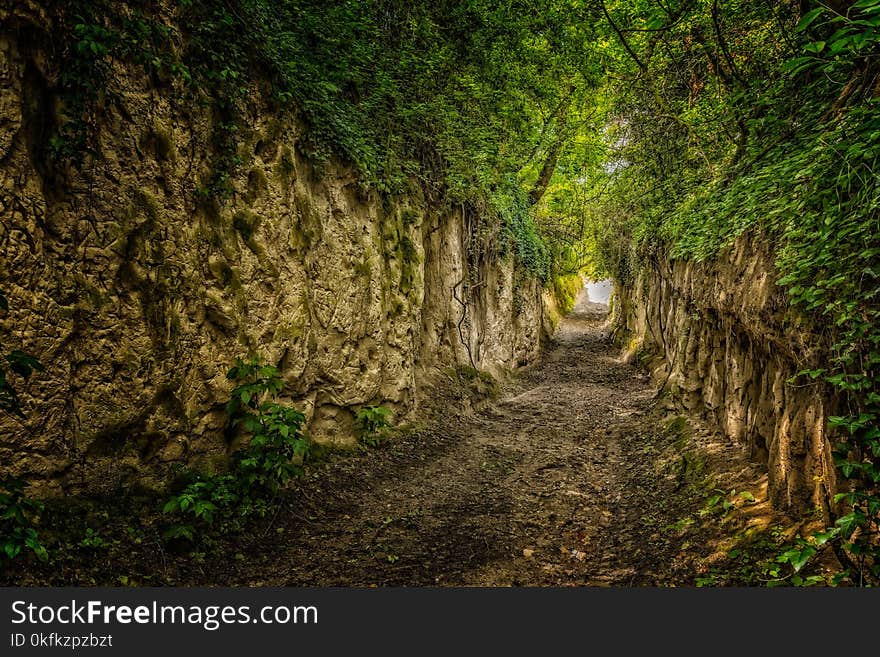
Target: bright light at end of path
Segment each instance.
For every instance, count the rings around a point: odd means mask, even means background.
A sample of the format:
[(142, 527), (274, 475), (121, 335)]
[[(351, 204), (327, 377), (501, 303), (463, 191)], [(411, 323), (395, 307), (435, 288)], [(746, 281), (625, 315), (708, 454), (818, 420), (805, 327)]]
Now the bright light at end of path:
[(586, 286), (588, 297), (590, 302), (608, 305), (612, 289), (612, 280), (603, 280), (601, 281), (587, 281), (585, 286)]

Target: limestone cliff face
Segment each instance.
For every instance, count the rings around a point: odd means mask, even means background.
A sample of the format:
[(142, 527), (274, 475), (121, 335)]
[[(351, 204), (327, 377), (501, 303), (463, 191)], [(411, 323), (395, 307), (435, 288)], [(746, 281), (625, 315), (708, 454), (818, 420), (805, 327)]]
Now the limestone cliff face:
[(80, 170), (57, 168), (43, 158), (55, 113), (58, 70), (54, 67), (38, 5), (24, 2), (0, 13), (0, 287), (9, 297), (10, 311), (0, 316), (3, 347), (24, 349), (47, 367), (23, 389), (27, 421), (0, 417), (0, 472), (26, 477), (45, 494), (68, 492), (106, 493), (135, 485), (162, 486), (174, 464), (202, 467), (220, 464), (232, 448), (223, 407), (231, 387), (224, 374), (237, 357), (256, 353), (280, 367), (286, 383), (285, 396), (307, 414), (309, 431), (317, 440), (352, 441), (353, 410), (363, 404), (388, 404), (400, 418), (416, 413), (438, 372), (462, 363), (497, 373), (533, 361), (541, 343), (543, 315), (542, 288), (509, 258), (497, 258), (492, 243), (470, 244), (471, 224), (484, 219), (475, 209), (437, 207), (417, 192), (388, 199), (363, 188), (350, 169), (331, 161), (320, 172), (299, 152), (300, 127), (264, 106), (256, 89), (249, 103), (238, 155), (243, 163), (232, 181), (233, 195), (222, 203), (200, 200), (197, 192), (213, 167), (212, 110), (180, 99), (172, 85), (158, 83), (137, 67), (115, 67), (107, 77), (111, 93), (97, 116), (96, 156)]
[(653, 357), (654, 376), (689, 410), (702, 410), (732, 438), (747, 445), (753, 457), (767, 464), (771, 498), (776, 507), (796, 510), (827, 508), (828, 498), (834, 490), (834, 469), (827, 433), (827, 416), (833, 414), (833, 401), (821, 384), (795, 386), (787, 381), (808, 364), (815, 349), (808, 329), (788, 312), (782, 292), (774, 283), (779, 277), (774, 268), (772, 256), (753, 239), (741, 238), (727, 252), (712, 262), (659, 261), (638, 275), (632, 285), (617, 287), (617, 325), (633, 339), (628, 346), (633, 352), (641, 348)]

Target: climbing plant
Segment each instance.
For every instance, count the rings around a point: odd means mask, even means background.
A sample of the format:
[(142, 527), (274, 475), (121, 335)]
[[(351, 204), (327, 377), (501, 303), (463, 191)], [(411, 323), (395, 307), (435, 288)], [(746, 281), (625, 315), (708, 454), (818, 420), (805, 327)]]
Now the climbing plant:
[(815, 72), (840, 81), (834, 85), (835, 96), (820, 141), (811, 143), (812, 161), (804, 163), (798, 208), (804, 214), (783, 226), (785, 240), (779, 262), (790, 301), (807, 313), (819, 313), (831, 327), (824, 330), (829, 346), (827, 361), (800, 375), (810, 379), (822, 379), (838, 393), (842, 413), (828, 419), (839, 439), (834, 449), (835, 463), (845, 482), (834, 500), (846, 509), (827, 530), (815, 533), (795, 551), (799, 564), (830, 543), (856, 583), (880, 584), (880, 345), (880, 214), (878, 208), (880, 170), (877, 161), (880, 150), (880, 121), (874, 88), (880, 47), (880, 0), (860, 0), (843, 13), (822, 5), (805, 14), (797, 29), (805, 36), (804, 55), (791, 60), (786, 67), (798, 80)]
[(832, 545), (854, 581), (877, 583), (880, 570), (878, 543), (880, 464), (880, 330), (880, 216), (877, 205), (880, 141), (877, 100), (879, 1), (873, 0), (828, 3), (646, 2), (604, 2), (605, 20), (611, 42), (606, 60), (616, 75), (609, 77), (604, 160), (593, 173), (598, 199), (586, 209), (600, 268), (625, 282), (653, 256), (701, 260), (713, 257), (745, 232), (757, 233), (776, 254), (779, 281), (790, 301), (792, 325), (809, 326), (814, 355), (793, 385), (823, 385), (841, 410), (829, 421), (842, 485), (833, 526), (787, 551), (782, 560), (798, 572), (822, 549)]
[(533, 204), (540, 199), (559, 163), (569, 160), (568, 147), (593, 127), (586, 118), (600, 74), (593, 49), (585, 46), (594, 40), (592, 9), (557, 0), (517, 1), (501, 5), (483, 0), (463, 3), (389, 0), (351, 0), (329, 3), (318, 0), (183, 0), (164, 12), (145, 2), (112, 3), (105, 0), (77, 0), (71, 3), (53, 3), (64, 45), (60, 77), (61, 116), (51, 142), (54, 158), (81, 164), (94, 150), (95, 111), (114, 95), (109, 74), (115, 62), (140, 64), (151, 76), (176, 83), (178, 95), (213, 107), (213, 167), (196, 192), (202, 201), (222, 200), (232, 192), (231, 181), (242, 163), (241, 136), (247, 132), (243, 119), (256, 92), (279, 112), (298, 117), (306, 130), (297, 147), (318, 166), (332, 155), (353, 166), (367, 188), (386, 194), (406, 191), (415, 183), (450, 205), (470, 201), (510, 220), (509, 235), (525, 240), (515, 251), (535, 273), (547, 273), (545, 239), (538, 225), (524, 217), (519, 201), (525, 190)]

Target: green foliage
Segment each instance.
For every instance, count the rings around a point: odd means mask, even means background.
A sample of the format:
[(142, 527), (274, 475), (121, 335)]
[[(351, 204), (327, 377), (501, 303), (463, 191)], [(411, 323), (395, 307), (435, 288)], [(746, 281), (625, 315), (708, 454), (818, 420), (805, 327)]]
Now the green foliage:
[(713, 561), (712, 566), (703, 574), (694, 579), (697, 587), (737, 586), (777, 586), (795, 583), (781, 575), (782, 566), (777, 557), (786, 539), (785, 531), (776, 524), (764, 529), (749, 527), (736, 535), (737, 541), (727, 552), (723, 560)]
[(554, 295), (560, 311), (564, 314), (569, 313), (574, 307), (577, 296), (583, 286), (583, 281), (579, 275), (567, 275), (554, 278), (552, 287)]
[(822, 5), (804, 16), (797, 29), (811, 39), (802, 49), (809, 54), (791, 60), (786, 68), (799, 81), (817, 71), (824, 77), (846, 81), (832, 86), (836, 96), (819, 137), (812, 145), (801, 173), (800, 197), (796, 209), (803, 214), (785, 225), (785, 243), (778, 262), (784, 275), (780, 280), (793, 303), (807, 313), (817, 314), (827, 326), (822, 336), (830, 346), (826, 366), (802, 372), (812, 380), (821, 376), (838, 394), (844, 414), (829, 418), (829, 424), (841, 438), (834, 451), (835, 462), (849, 489), (834, 498), (846, 511), (837, 518), (834, 526), (811, 536), (808, 548), (834, 545), (838, 556), (858, 583), (880, 584), (880, 428), (880, 279), (880, 220), (877, 213), (880, 131), (873, 75), (880, 58), (880, 1), (860, 0), (844, 16)]
[(785, 63), (783, 70), (796, 74), (806, 71), (813, 71), (834, 77), (847, 69), (859, 58), (876, 56), (880, 42), (880, 0), (859, 0), (851, 4), (846, 13), (840, 13), (830, 6), (822, 4), (805, 13), (795, 29), (813, 39), (802, 45), (802, 55), (791, 59)]
[(170, 526), (163, 535), (168, 539), (185, 539), (189, 541), (196, 541), (198, 527), (203, 532), (212, 525), (219, 510), (225, 521), (223, 529), (238, 529), (245, 514), (238, 512), (238, 505), (241, 500), (236, 480), (233, 474), (223, 475), (198, 475), (197, 480), (188, 484), (183, 491), (171, 497), (162, 508), (165, 514), (174, 514), (181, 517), (181, 521)]
[(743, 233), (750, 232), (772, 252), (793, 311), (790, 318), (813, 332), (814, 362), (807, 362), (801, 375), (806, 384), (824, 384), (842, 411), (829, 424), (840, 439), (834, 458), (848, 492), (839, 498), (840, 512), (835, 525), (787, 551), (780, 563), (800, 578), (801, 567), (830, 545), (857, 581), (879, 583), (880, 477), (880, 340), (880, 223), (878, 219), (880, 132), (875, 84), (880, 52), (880, 1), (850, 2), (845, 12), (820, 3), (674, 3), (668, 7), (640, 1), (606, 3), (614, 45), (608, 52), (608, 66), (617, 73), (608, 81), (606, 156), (593, 175), (599, 200), (586, 210), (601, 267), (626, 283), (635, 268), (651, 266), (656, 258), (711, 259)]
[[(60, 56), (61, 112), (50, 146), (55, 159), (81, 165), (94, 150), (97, 110), (114, 96), (110, 73), (115, 62), (140, 64), (154, 78), (172, 83), (183, 98), (212, 107), (212, 169), (196, 191), (200, 201), (210, 205), (231, 195), (233, 177), (243, 164), (242, 137), (250, 132), (244, 118), (251, 95), (259, 92), (282, 113), (298, 117), (308, 130), (295, 146), (319, 168), (332, 155), (357, 169), (364, 186), (382, 193), (405, 192), (417, 183), (436, 200), (450, 204), (472, 202), (494, 215), (504, 215), (510, 239), (527, 269), (548, 280), (552, 253), (521, 200), (525, 189), (531, 188), (545, 162), (572, 162), (568, 148), (590, 131), (591, 87), (600, 79), (598, 61), (590, 45), (598, 37), (589, 16), (595, 11), (558, 0), (518, 1), (502, 5), (484, 0), (462, 3), (390, 0), (345, 0), (331, 4), (320, 0), (187, 0), (170, 16), (159, 16), (140, 3), (112, 3), (105, 0), (78, 0), (56, 6), (58, 30), (65, 48)], [(555, 251), (570, 251), (568, 242)]]
[(501, 251), (513, 253), (517, 261), (530, 273), (544, 283), (550, 281), (551, 269), (551, 254), (532, 215), (524, 192), (515, 189), (503, 198), (499, 204), (503, 209), (501, 213), (503, 230)]
[(228, 473), (211, 475), (199, 474), (180, 492), (169, 499), (163, 509), (165, 513), (180, 515), (192, 521), (172, 525), (166, 532), (166, 538), (195, 540), (198, 528), (205, 529), (221, 519), (223, 530), (239, 530), (242, 520), (251, 515), (264, 516), (271, 505), (271, 501), (291, 478), (302, 475), (302, 462), (308, 455), (310, 443), (301, 431), (305, 418), (299, 411), (275, 401), (283, 386), (278, 369), (255, 359), (244, 361), (240, 359), (226, 376), (237, 383), (226, 406), (232, 427), (240, 427), (250, 437), (246, 445), (233, 454), (232, 467)]
[[(43, 371), (43, 367), (39, 361), (31, 356), (19, 350), (13, 350), (9, 353), (3, 354), (2, 344), (0, 344), (0, 389), (0, 411), (24, 418), (20, 399), (10, 377), (16, 375), (26, 381), (34, 371)], [(0, 289), (0, 311), (6, 312), (9, 308), (8, 301), (4, 293)]]
[(734, 502), (730, 501), (727, 491), (718, 489), (716, 493), (708, 497), (704, 506), (700, 513), (701, 516), (722, 516), (736, 508)]
[(93, 142), (96, 123), (93, 119), (96, 106), (110, 95), (106, 83), (112, 60), (122, 60), (142, 66), (149, 73), (170, 73), (190, 81), (190, 74), (171, 49), (172, 30), (168, 26), (153, 20), (137, 10), (126, 7), (121, 12), (118, 4), (103, 0), (75, 0), (63, 5), (56, 28), (61, 38), (59, 85), (60, 112), (55, 130), (48, 140), (49, 155), (55, 162), (69, 162), (81, 168), (87, 156), (96, 156)]
[(101, 535), (93, 529), (87, 526), (83, 537), (79, 543), (80, 547), (92, 550), (98, 550), (107, 546), (107, 543)]
[(43, 507), (41, 503), (26, 496), (24, 492), (25, 482), (19, 479), (8, 477), (0, 480), (0, 564), (4, 565), (19, 556), (23, 550), (30, 550), (38, 559), (45, 561), (49, 558), (47, 551), (40, 541), (37, 531), (34, 527), (34, 517), (42, 511)]
[(366, 406), (358, 410), (355, 419), (355, 426), (358, 433), (359, 440), (366, 445), (376, 447), (388, 437), (391, 427), (392, 412), (390, 408), (383, 406)]

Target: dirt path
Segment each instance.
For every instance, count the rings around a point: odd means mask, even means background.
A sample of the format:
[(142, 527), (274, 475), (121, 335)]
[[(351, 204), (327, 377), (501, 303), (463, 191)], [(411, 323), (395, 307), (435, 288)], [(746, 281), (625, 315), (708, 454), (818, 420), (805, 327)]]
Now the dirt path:
[(604, 324), (606, 307), (592, 303), (583, 292), (573, 313), (561, 323), (553, 344), (538, 365), (512, 382), (501, 399), (470, 415), (451, 418), (445, 431), (403, 439), (363, 457), (341, 459), (313, 480), (304, 481), (296, 496), (243, 551), (249, 558), (222, 578), (229, 584), (351, 586), (396, 585), (648, 585), (685, 582), (692, 576), (675, 563), (683, 536), (662, 527), (697, 509), (702, 500), (682, 493), (682, 472), (657, 466), (674, 439), (647, 416), (655, 390), (644, 371), (620, 361)]
[[(168, 519), (156, 514), (156, 499), (145, 499), (138, 508), (123, 500), (119, 508), (86, 501), (74, 508), (57, 509), (53, 563), (8, 571), (14, 584), (86, 585), (415, 586), (431, 585), (618, 586), (715, 584), (759, 584), (764, 576), (754, 563), (778, 555), (778, 515), (770, 511), (762, 468), (749, 462), (742, 449), (696, 419), (678, 415), (671, 401), (657, 397), (647, 374), (637, 366), (622, 362), (605, 326), (605, 306), (592, 304), (584, 293), (537, 364), (512, 379), (497, 401), (471, 405), (474, 395), (464, 393), (460, 375), (434, 397), (446, 405), (429, 429), (407, 432), (374, 449), (334, 455), (310, 466), (268, 518), (252, 520), (243, 532), (210, 535), (195, 544), (168, 545), (160, 538)], [(101, 542), (74, 543), (89, 525)]]

